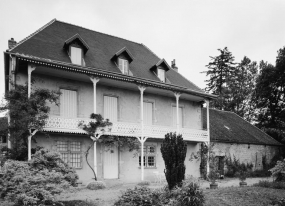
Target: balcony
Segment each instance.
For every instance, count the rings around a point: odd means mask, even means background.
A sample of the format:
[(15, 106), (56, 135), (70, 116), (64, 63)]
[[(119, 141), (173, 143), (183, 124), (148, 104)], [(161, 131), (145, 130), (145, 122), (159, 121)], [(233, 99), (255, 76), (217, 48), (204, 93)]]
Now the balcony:
[[(78, 118), (74, 118), (70, 119), (57, 116), (50, 116), (47, 120), (44, 130), (47, 131), (69, 133), (86, 134), (82, 129), (78, 128), (78, 123), (81, 121), (88, 123), (91, 119)], [(119, 136), (141, 136), (141, 126), (139, 123), (119, 122), (113, 123), (111, 132), (107, 132), (106, 134), (114, 135)], [(171, 127), (156, 125), (144, 125), (144, 136), (152, 138), (158, 138), (163, 139), (165, 134), (171, 132), (176, 132), (176, 127)], [(202, 141), (208, 141), (208, 134), (206, 130), (200, 130), (185, 128), (180, 128), (180, 132), (182, 135), (184, 140), (195, 141), (201, 142)]]

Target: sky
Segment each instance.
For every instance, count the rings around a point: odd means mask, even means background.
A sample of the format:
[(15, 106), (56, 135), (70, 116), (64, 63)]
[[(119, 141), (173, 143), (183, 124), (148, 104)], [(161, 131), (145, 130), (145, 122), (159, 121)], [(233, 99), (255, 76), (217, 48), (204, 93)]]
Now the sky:
[[(285, 47), (285, 0), (279, 0), (172, 0), (75, 0), (1, 0), (0, 5), (0, 37), (0, 47), (3, 52), (8, 48), (8, 40), (12, 37), (18, 42), (55, 18), (59, 20), (84, 27), (93, 30), (144, 44), (160, 57), (165, 59), (170, 66), (172, 60), (176, 59), (177, 70), (188, 79), (201, 88), (205, 88), (207, 79), (203, 71), (207, 70), (206, 65), (211, 61), (210, 57), (219, 55), (218, 49), (228, 48), (238, 63), (245, 55), (253, 61), (267, 61), (274, 64), (279, 49)], [(4, 95), (4, 61), (3, 54), (0, 58), (1, 71), (0, 76), (0, 100)]]

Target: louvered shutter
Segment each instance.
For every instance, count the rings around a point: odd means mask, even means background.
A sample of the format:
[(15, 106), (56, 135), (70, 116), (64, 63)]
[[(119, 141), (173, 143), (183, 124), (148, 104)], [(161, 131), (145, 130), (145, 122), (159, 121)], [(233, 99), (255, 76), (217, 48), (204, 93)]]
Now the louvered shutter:
[(60, 114), (62, 117), (69, 118), (77, 118), (77, 93), (76, 91), (61, 89), (60, 104)]
[(105, 119), (109, 119), (112, 122), (117, 122), (118, 118), (118, 101), (117, 97), (104, 96), (104, 117)]
[(144, 125), (152, 125), (153, 117), (153, 103), (145, 102), (143, 103), (144, 109), (143, 107), (144, 113)]

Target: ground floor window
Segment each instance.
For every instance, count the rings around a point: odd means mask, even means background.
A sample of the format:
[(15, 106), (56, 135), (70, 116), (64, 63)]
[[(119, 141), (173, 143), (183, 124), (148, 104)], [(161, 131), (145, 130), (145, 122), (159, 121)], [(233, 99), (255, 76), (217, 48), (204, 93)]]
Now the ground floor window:
[[(144, 151), (144, 156), (143, 161), (144, 167), (153, 168), (151, 167), (156, 167), (156, 147), (152, 145), (145, 145), (143, 149)], [(139, 166), (141, 166), (141, 156), (139, 156)]]
[(57, 151), (60, 152), (61, 158), (61, 159), (72, 167), (77, 168), (82, 168), (82, 157), (81, 146), (81, 142), (77, 141), (57, 141)]

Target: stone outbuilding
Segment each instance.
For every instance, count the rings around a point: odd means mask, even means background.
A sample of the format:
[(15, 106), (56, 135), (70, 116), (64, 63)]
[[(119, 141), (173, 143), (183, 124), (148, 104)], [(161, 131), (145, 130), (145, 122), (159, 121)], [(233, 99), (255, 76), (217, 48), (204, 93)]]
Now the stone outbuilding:
[[(216, 157), (218, 164), (218, 169), (224, 172), (225, 164), (225, 158), (228, 157), (239, 159), (240, 163), (251, 163), (253, 166), (253, 170), (263, 169), (262, 161), (270, 162), (275, 155), (280, 153), (282, 148), (282, 144), (277, 141), (258, 128), (248, 122), (233, 112), (210, 109), (210, 140), (213, 147), (213, 151)], [(206, 111), (204, 108), (204, 124), (206, 121)]]

